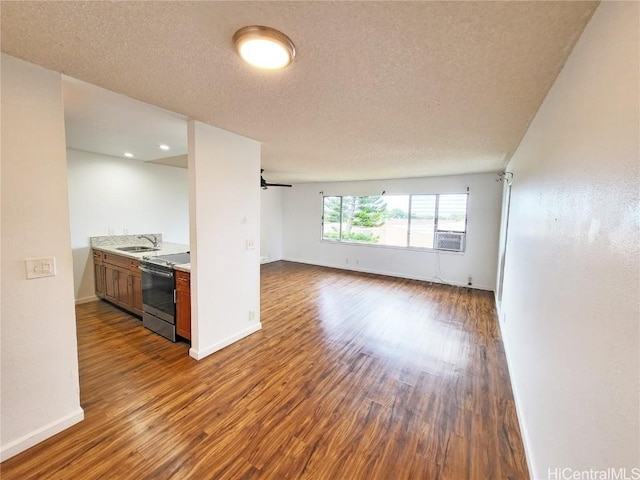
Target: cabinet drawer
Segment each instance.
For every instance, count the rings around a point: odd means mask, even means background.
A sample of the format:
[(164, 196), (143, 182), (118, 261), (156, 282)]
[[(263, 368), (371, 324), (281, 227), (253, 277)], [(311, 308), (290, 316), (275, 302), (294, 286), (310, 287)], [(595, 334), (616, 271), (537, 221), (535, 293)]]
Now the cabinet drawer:
[(132, 259), (111, 253), (104, 252), (103, 259), (104, 263), (110, 264), (116, 266), (127, 269), (129, 269), (131, 260)]
[(103, 262), (103, 252), (93, 250), (93, 258), (94, 264), (102, 264)]
[(133, 260), (129, 259), (129, 268), (131, 275), (139, 277), (141, 277), (141, 271), (139, 270), (140, 262), (136, 260)]
[(190, 291), (190, 273), (180, 271), (176, 271), (176, 291), (184, 291), (186, 292)]

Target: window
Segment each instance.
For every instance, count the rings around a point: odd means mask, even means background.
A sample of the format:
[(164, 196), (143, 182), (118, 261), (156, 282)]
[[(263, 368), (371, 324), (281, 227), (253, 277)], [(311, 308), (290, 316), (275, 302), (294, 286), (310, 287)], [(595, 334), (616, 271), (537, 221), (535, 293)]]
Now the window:
[(439, 195), (438, 216), (438, 230), (448, 232), (459, 232), (464, 233), (466, 230), (466, 220), (467, 202), (468, 194), (448, 194), (446, 195)]
[(323, 214), (322, 239), (329, 241), (401, 247), (422, 248), (433, 248), (437, 234), (445, 232), (456, 234), (466, 234), (466, 224), (468, 193), (462, 194), (429, 194), (378, 196), (323, 196)]

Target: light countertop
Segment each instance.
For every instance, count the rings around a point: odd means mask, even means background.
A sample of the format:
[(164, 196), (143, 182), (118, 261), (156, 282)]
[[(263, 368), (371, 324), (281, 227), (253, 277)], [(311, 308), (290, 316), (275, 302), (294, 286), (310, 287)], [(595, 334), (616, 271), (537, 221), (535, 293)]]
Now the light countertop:
[[(95, 250), (102, 251), (134, 259), (141, 260), (145, 257), (154, 257), (164, 255), (183, 253), (189, 252), (189, 245), (180, 244), (168, 242), (161, 242), (158, 246), (159, 250), (142, 252), (129, 252), (118, 250), (119, 247), (126, 246), (131, 246), (129, 245), (101, 245), (99, 246), (95, 245), (91, 248)], [(149, 243), (143, 240), (138, 245), (149, 246)]]
[[(92, 237), (90, 239), (91, 247), (96, 250), (114, 254), (133, 259), (141, 260), (145, 257), (154, 257), (173, 254), (186, 253), (191, 249), (188, 245), (162, 241), (162, 234), (157, 233), (155, 234), (145, 234), (144, 236), (155, 238), (158, 242), (158, 250), (153, 251), (135, 252), (129, 252), (118, 249), (122, 247), (137, 246), (151, 246), (151, 242), (145, 238), (141, 238), (143, 235), (119, 235)], [(186, 272), (190, 272), (190, 263), (177, 265), (173, 268)]]

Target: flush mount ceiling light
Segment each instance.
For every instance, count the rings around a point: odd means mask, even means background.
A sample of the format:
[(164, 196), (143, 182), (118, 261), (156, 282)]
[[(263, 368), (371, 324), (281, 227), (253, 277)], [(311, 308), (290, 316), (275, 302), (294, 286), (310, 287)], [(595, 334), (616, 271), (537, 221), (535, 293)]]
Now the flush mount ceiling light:
[(134, 156), (133, 154), (129, 152), (127, 152), (123, 153), (124, 156), (128, 158), (133, 158)]
[(166, 151), (170, 150), (170, 147), (168, 145), (164, 144), (160, 144), (158, 147), (162, 150)]
[(248, 26), (242, 28), (235, 33), (233, 37), (233, 41), (238, 53), (243, 60), (253, 66), (264, 69), (279, 69), (288, 66), (293, 60), (295, 56), (295, 47), (291, 40), (285, 35), (279, 31), (269, 27), (261, 26)]

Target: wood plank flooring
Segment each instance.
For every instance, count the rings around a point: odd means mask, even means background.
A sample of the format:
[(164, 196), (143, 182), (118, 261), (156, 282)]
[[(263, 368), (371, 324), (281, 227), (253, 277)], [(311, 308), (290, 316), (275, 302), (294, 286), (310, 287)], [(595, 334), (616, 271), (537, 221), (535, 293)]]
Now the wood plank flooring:
[(1, 464), (1, 479), (316, 479), (321, 480), (484, 479), (528, 479), (527, 470), (492, 293), (414, 281), (366, 275), (286, 262), (262, 265), (262, 330), (197, 363), (189, 357), (186, 343), (174, 344), (142, 328), (140, 321), (101, 301), (77, 306), (81, 400), (86, 420)]

